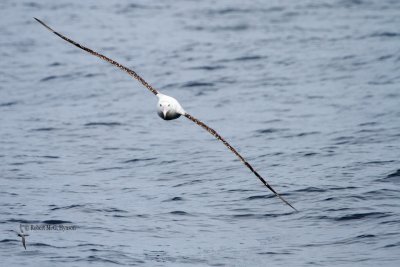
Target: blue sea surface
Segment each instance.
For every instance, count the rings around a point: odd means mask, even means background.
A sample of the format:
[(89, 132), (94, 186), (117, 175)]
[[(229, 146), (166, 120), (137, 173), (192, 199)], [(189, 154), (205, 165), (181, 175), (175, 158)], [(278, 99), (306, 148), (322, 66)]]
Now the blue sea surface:
[[(0, 5), (0, 261), (3, 266), (247, 266), (400, 266), (400, 1), (387, 0), (211, 1), (23, 1), (1, 0)], [(178, 99), (186, 111), (214, 128), (234, 146), (276, 190), (298, 209), (296, 213), (274, 196), (221, 142), (184, 117), (171, 121), (162, 121), (156, 114), (157, 98), (124, 72), (63, 41), (36, 22), (33, 17), (39, 18), (61, 33), (133, 69), (157, 89)], [(19, 230), (20, 224), (28, 227), (25, 250), (14, 230)]]

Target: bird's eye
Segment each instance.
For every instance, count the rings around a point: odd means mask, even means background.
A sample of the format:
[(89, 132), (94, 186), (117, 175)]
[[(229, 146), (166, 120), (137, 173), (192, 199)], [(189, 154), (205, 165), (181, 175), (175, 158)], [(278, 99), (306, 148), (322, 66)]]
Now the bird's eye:
[(163, 104), (160, 104), (160, 108), (162, 105)]
[(170, 107), (170, 104), (168, 104), (168, 107)]

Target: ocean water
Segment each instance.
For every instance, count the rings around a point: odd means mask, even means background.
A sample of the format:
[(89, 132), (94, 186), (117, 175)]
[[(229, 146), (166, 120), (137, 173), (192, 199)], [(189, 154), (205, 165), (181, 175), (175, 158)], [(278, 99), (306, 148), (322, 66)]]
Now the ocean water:
[[(1, 0), (0, 5), (0, 257), (3, 266), (109, 266), (116, 265), (157, 266), (400, 266), (400, 2), (387, 0), (261, 1), (22, 1)], [(178, 99), (186, 110), (215, 129), (231, 143), (299, 212), (294, 212), (275, 197), (217, 140), (186, 118), (165, 122), (156, 115), (156, 98), (135, 80), (116, 68), (72, 46), (44, 29), (32, 17), (38, 17), (63, 34), (132, 68), (159, 90)], [(19, 229), (20, 223), (28, 227), (27, 250), (22, 247), (20, 238), (13, 231)], [(47, 226), (50, 230), (28, 228), (34, 226)], [(67, 225), (74, 229), (62, 230)]]

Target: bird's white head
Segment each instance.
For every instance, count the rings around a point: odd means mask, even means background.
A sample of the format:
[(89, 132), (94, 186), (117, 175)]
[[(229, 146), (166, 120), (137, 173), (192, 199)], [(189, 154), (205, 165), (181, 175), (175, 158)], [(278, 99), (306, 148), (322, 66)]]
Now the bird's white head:
[(160, 117), (165, 120), (171, 120), (179, 118), (180, 116), (185, 114), (185, 112), (179, 103), (176, 99), (159, 93), (157, 95), (159, 99), (157, 106), (157, 112)]

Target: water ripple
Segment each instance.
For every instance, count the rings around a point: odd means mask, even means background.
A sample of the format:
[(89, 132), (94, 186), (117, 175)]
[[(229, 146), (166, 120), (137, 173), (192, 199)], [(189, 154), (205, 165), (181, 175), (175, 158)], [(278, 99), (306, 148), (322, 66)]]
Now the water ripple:
[[(5, 266), (104, 265), (171, 266), (265, 266), (267, 261), (270, 266), (398, 266), (400, 206), (399, 42), (399, 19), (400, 1), (339, 0), (335, 1), (209, 1), (144, 1), (137, 3), (114, 1), (21, 1), (1, 1), (0, 46), (0, 188), (0, 230), (3, 234), (0, 243), (1, 264)], [(205, 131), (185, 118), (167, 122), (160, 119), (155, 112), (156, 98), (139, 83), (118, 69), (101, 61), (52, 35), (26, 14), (40, 14), (44, 21), (69, 37), (112, 58), (136, 71), (150, 84), (164, 93), (176, 97), (187, 111), (217, 130), (284, 196), (300, 211), (294, 212), (269, 191), (232, 153)], [(29, 231), (26, 252), (14, 230), (19, 230), (19, 224), (72, 224), (78, 227), (73, 231)]]

